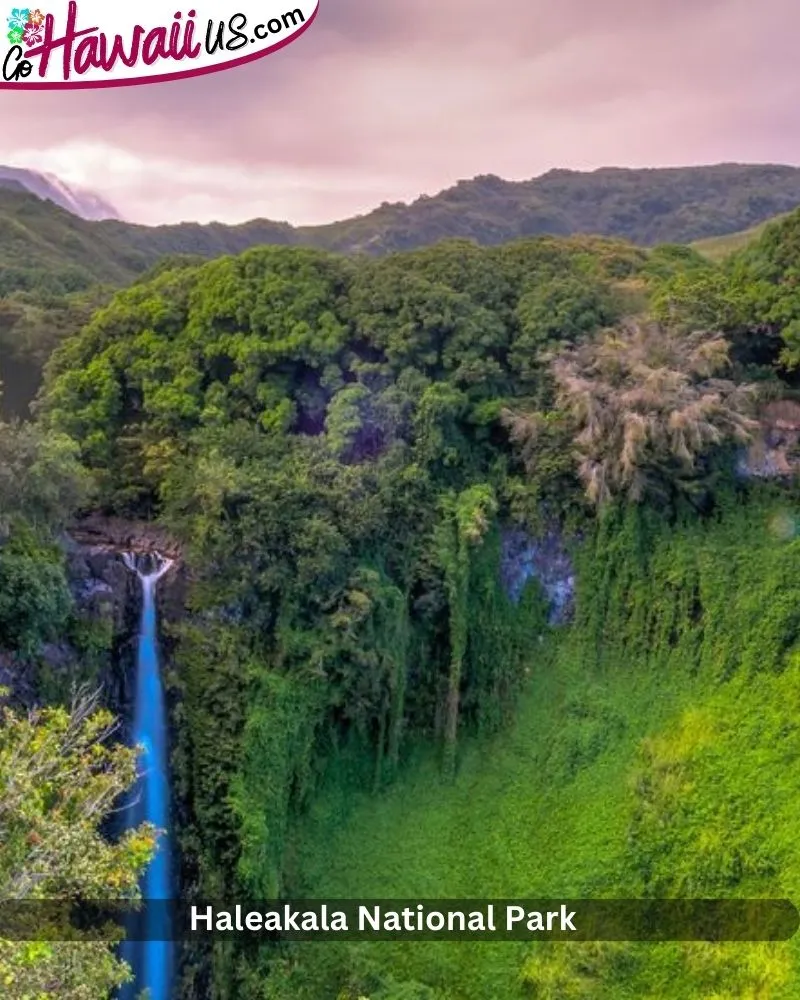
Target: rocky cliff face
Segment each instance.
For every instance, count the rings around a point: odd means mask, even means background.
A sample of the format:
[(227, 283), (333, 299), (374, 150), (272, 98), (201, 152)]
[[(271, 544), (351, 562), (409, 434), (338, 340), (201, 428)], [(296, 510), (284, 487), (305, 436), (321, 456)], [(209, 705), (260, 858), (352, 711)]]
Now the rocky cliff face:
[(130, 718), (133, 693), (135, 655), (139, 616), (141, 612), (141, 595), (137, 579), (125, 566), (118, 551), (108, 547), (81, 544), (67, 535), (64, 542), (67, 553), (67, 571), (78, 614), (92, 627), (107, 638), (108, 646), (97, 680), (102, 689), (102, 702), (125, 721)]
[(68, 700), (78, 688), (102, 689), (101, 701), (118, 714), (128, 702), (125, 679), (128, 671), (116, 667), (131, 662), (131, 640), (134, 635), (138, 611), (136, 582), (115, 553), (82, 546), (68, 536), (62, 539), (68, 584), (74, 600), (73, 614), (67, 628), (58, 639), (42, 645), (33, 656), (24, 656), (12, 649), (0, 651), (0, 683), (11, 690), (16, 701), (27, 708), (42, 702)]
[(57, 641), (44, 645), (34, 658), (24, 659), (12, 651), (0, 651), (0, 685), (10, 688), (19, 703), (30, 706), (42, 701), (68, 699), (75, 688), (83, 685), (101, 689), (101, 702), (122, 720), (123, 738), (129, 736), (127, 720), (131, 720), (134, 693), (136, 649), (142, 600), (141, 588), (137, 577), (124, 564), (121, 553), (158, 551), (176, 560), (174, 566), (159, 584), (158, 594), (160, 619), (166, 631), (182, 614), (186, 581), (178, 546), (162, 531), (150, 525), (114, 519), (92, 517), (72, 526), (60, 540), (65, 553), (67, 578), (74, 600), (74, 620), (69, 630)]
[(745, 478), (776, 479), (788, 479), (796, 475), (800, 469), (800, 404), (790, 400), (781, 400), (767, 404), (762, 410), (759, 417), (759, 426), (750, 445), (740, 456), (738, 464), (738, 474)]
[(101, 678), (104, 703), (123, 720), (131, 720), (134, 695), (136, 648), (142, 604), (140, 581), (123, 562), (122, 552), (141, 554), (156, 551), (175, 560), (175, 564), (159, 583), (158, 594), (160, 621), (167, 626), (182, 613), (185, 579), (178, 546), (165, 532), (149, 524), (108, 518), (92, 517), (74, 525), (64, 539), (70, 585), (80, 614), (101, 626), (101, 630), (112, 637), (106, 663)]
[(139, 554), (156, 551), (173, 559), (180, 559), (181, 553), (179, 545), (167, 532), (151, 523), (97, 515), (92, 515), (81, 520), (70, 527), (68, 534), (73, 543), (92, 549), (119, 553), (127, 551)]
[(555, 528), (535, 538), (520, 530), (509, 530), (504, 533), (502, 543), (501, 571), (505, 591), (515, 602), (519, 600), (528, 581), (534, 579), (538, 580), (549, 604), (549, 618), (551, 624), (561, 624), (569, 620), (573, 612), (575, 577), (572, 561), (560, 534)]

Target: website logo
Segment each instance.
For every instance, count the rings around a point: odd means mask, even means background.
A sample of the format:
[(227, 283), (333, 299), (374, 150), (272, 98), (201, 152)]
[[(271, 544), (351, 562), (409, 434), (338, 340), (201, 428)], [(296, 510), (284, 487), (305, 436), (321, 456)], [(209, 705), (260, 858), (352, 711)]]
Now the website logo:
[(47, 7), (10, 7), (0, 28), (0, 89), (54, 89), (110, 87), (165, 82), (232, 68), (273, 53), (301, 36), (317, 15), (319, 0), (189, 0), (185, 10), (174, 0), (110, 0), (47, 0)]

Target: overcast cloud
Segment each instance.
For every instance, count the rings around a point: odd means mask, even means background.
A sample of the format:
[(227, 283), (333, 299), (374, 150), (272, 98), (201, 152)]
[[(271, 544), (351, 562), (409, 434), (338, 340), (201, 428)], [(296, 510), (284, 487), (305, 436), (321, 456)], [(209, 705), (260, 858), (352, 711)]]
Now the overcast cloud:
[(253, 64), (199, 78), (153, 86), (74, 92), (0, 91), (0, 162), (52, 171), (107, 196), (130, 220), (151, 223), (186, 219), (236, 221), (262, 216), (299, 223), (323, 222), (368, 210), (381, 201), (409, 200), (483, 172), (524, 180), (554, 167), (649, 166), (729, 161), (800, 163), (800, 62), (795, 54), (800, 7), (792, 0), (496, 0), (323, 0), (316, 23), (295, 43)]

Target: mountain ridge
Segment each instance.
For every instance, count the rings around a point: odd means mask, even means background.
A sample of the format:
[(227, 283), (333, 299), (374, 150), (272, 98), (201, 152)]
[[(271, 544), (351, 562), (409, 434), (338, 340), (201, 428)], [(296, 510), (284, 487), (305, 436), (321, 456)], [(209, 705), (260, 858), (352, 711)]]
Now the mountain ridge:
[(86, 220), (15, 185), (0, 185), (0, 295), (21, 291), (46, 290), (57, 294), (84, 289), (99, 283), (118, 285), (133, 280), (166, 256), (190, 254), (208, 258), (242, 251), (258, 244), (310, 246), (332, 251), (375, 255), (418, 248), (449, 238), (466, 238), (488, 246), (530, 236), (565, 236), (587, 234), (624, 239), (642, 246), (691, 242), (742, 232), (800, 205), (800, 168), (784, 165), (719, 164), (712, 166), (673, 168), (600, 168), (591, 173), (557, 168), (529, 181), (507, 181), (491, 173), (462, 181), (434, 196), (423, 195), (410, 203), (384, 203), (369, 213), (319, 226), (295, 227), (288, 223), (259, 218), (235, 225), (190, 222), (149, 226), (116, 220)]
[(366, 214), (319, 226), (295, 227), (302, 241), (336, 250), (379, 252), (413, 249), (432, 241), (420, 230), (433, 231), (434, 238), (467, 237), (488, 245), (526, 236), (589, 234), (623, 238), (646, 247), (666, 242), (685, 243), (746, 229), (800, 205), (800, 168), (789, 165), (725, 163), (707, 166), (652, 168), (601, 167), (589, 172), (558, 167), (530, 180), (509, 181), (491, 173), (460, 181), (434, 195), (423, 194), (411, 202), (384, 203)]
[(0, 164), (0, 186), (26, 190), (43, 200), (48, 200), (77, 216), (89, 221), (99, 221), (107, 219), (121, 219), (120, 213), (106, 200), (94, 192), (68, 185), (59, 178), (55, 174), (8, 166)]

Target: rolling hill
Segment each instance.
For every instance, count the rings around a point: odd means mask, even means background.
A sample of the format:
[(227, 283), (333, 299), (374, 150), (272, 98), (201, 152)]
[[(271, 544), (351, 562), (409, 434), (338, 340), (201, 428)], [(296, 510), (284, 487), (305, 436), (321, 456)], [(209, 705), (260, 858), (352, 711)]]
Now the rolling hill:
[(450, 237), (469, 238), (488, 245), (540, 234), (568, 235), (586, 233), (624, 238), (643, 247), (663, 243), (684, 243), (741, 232), (800, 204), (800, 167), (732, 165), (638, 170), (607, 168), (588, 173), (557, 169), (530, 181), (513, 182), (489, 175), (461, 182), (435, 196), (423, 196), (412, 203), (385, 204), (363, 216), (314, 227), (293, 227), (287, 223), (258, 219), (239, 225), (185, 223), (150, 227), (113, 220), (88, 221), (17, 188), (0, 188), (0, 296), (17, 289), (45, 288), (62, 292), (85, 288), (100, 282), (119, 284), (133, 279), (165, 255), (189, 253), (209, 257), (238, 252), (261, 243), (310, 245), (332, 250), (376, 254), (419, 247)]
[(258, 220), (238, 226), (186, 224), (172, 226), (146, 227), (114, 220), (88, 221), (26, 191), (0, 187), (0, 296), (18, 290), (63, 293), (85, 289), (96, 284), (127, 284), (164, 256), (179, 253), (190, 253), (211, 257), (238, 252), (258, 244), (295, 242), (292, 229), (287, 225)]
[(726, 164), (713, 166), (661, 169), (604, 168), (589, 173), (556, 169), (527, 182), (512, 182), (490, 175), (462, 182), (432, 198), (424, 196), (411, 204), (384, 205), (368, 215), (322, 227), (297, 230), (303, 241), (338, 250), (362, 249), (371, 252), (411, 249), (449, 236), (470, 237), (484, 244), (502, 243), (514, 238), (544, 234), (569, 235), (584, 233), (622, 238), (646, 247), (663, 243), (685, 243), (742, 230), (800, 205), (800, 169), (795, 167)]
[(127, 223), (117, 219), (87, 220), (53, 201), (52, 186), (30, 190), (18, 179), (0, 176), (0, 383), (6, 383), (0, 405), (6, 414), (24, 414), (39, 384), (42, 367), (55, 344), (82, 325), (113, 289), (130, 283), (167, 259), (187, 255), (210, 258), (237, 253), (258, 244), (303, 245), (344, 252), (376, 255), (433, 244), (445, 238), (462, 237), (490, 246), (524, 236), (592, 234), (622, 238), (642, 246), (698, 241), (695, 248), (716, 260), (758, 234), (764, 223), (800, 204), (800, 169), (787, 166), (716, 165), (707, 167), (637, 170), (609, 168), (587, 173), (557, 169), (531, 181), (512, 182), (488, 175), (461, 182), (433, 197), (423, 196), (412, 203), (385, 204), (363, 216), (314, 227), (294, 227), (285, 222), (257, 219), (238, 225), (185, 223), (152, 227)]

